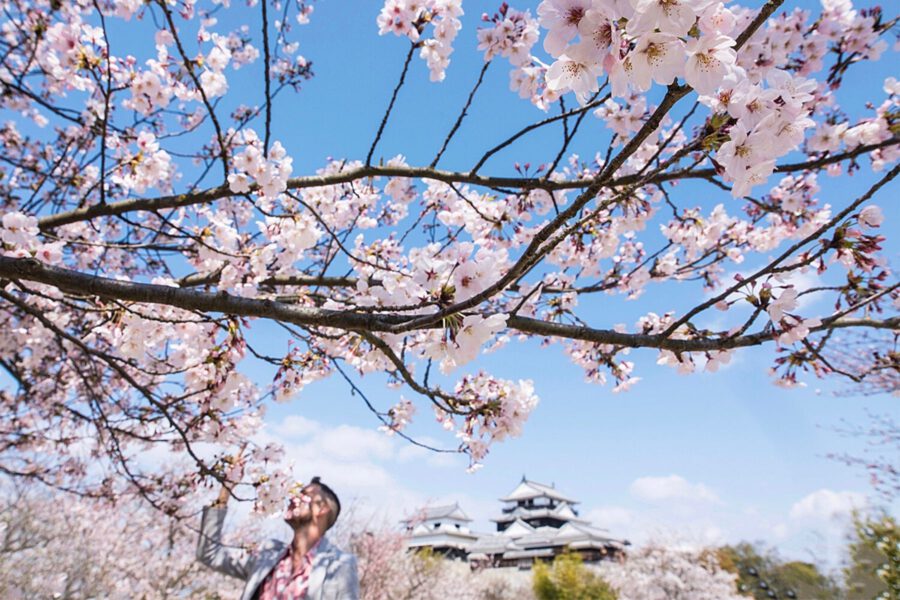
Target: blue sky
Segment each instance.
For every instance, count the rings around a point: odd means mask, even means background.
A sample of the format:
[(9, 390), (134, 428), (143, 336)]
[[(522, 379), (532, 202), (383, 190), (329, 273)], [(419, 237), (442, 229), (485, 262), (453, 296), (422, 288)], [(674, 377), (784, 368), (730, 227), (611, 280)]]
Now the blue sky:
[[(614, 534), (639, 541), (674, 530), (699, 542), (764, 540), (794, 557), (836, 562), (845, 524), (836, 516), (871, 493), (864, 474), (825, 458), (830, 451), (859, 451), (862, 444), (831, 431), (842, 419), (863, 424), (867, 411), (896, 414), (896, 397), (834, 397), (838, 383), (806, 377), (808, 387), (787, 391), (774, 386), (766, 372), (773, 356), (771, 347), (743, 351), (721, 373), (684, 376), (655, 365), (655, 351), (632, 352), (641, 382), (626, 394), (611, 394), (610, 388), (583, 383), (582, 370), (568, 362), (558, 347), (542, 348), (530, 342), (513, 344), (481, 359), (467, 371), (483, 367), (501, 377), (534, 379), (541, 401), (520, 437), (494, 446), (481, 471), (467, 475), (465, 459), (429, 454), (374, 432), (377, 422), (339, 377), (311, 385), (291, 403), (272, 407), (267, 418), (271, 432), (296, 452), (298, 474), (319, 472), (363, 505), (391, 519), (423, 502), (460, 501), (482, 530), (500, 507), (496, 499), (512, 489), (522, 475), (556, 485), (582, 501), (582, 511)], [(318, 1), (311, 23), (299, 31), (301, 53), (313, 62), (316, 75), (298, 96), (284, 97), (276, 104), (277, 136), (295, 157), (295, 174), (306, 174), (322, 166), (326, 156), (363, 159), (397, 78), (408, 46), (404, 39), (378, 36), (374, 20), (380, 3), (343, 3)], [(428, 164), (458, 113), (481, 65), (474, 37), (481, 11), (494, 12), (494, 4), (470, 2), (445, 82), (430, 84), (425, 63), (416, 57), (376, 156), (390, 157), (402, 152), (411, 164)], [(508, 66), (501, 62), (492, 65), (468, 118), (440, 164), (447, 169), (467, 169), (488, 147), (544, 115), (508, 90)], [(643, 313), (685, 308), (701, 294), (695, 287), (673, 284), (653, 287), (637, 302), (607, 295), (591, 301), (585, 314), (596, 327), (633, 322)], [(883, 61), (852, 71), (838, 97), (847, 110), (860, 115), (865, 100), (884, 98), (881, 86), (896, 55), (889, 52)], [(548, 128), (496, 156), (482, 172), (511, 175), (513, 161), (539, 163), (555, 153), (561, 130)], [(867, 165), (852, 178), (821, 178), (821, 201), (837, 201), (859, 193), (874, 177)], [(571, 148), (585, 158), (604, 148), (609, 134), (602, 122), (589, 117)], [(431, 422), (430, 409), (422, 402), (411, 434), (444, 447), (454, 442)], [(382, 410), (397, 401), (398, 391), (386, 388), (377, 376), (355, 381)], [(697, 195), (696, 203), (708, 209), (723, 201), (733, 214), (740, 204), (707, 187), (683, 186), (682, 198)], [(895, 187), (881, 194), (889, 231), (899, 216)], [(258, 322), (254, 339), (277, 335), (275, 328)], [(811, 302), (806, 309), (828, 311), (827, 302)], [(889, 242), (886, 253), (896, 263), (897, 244)], [(785, 7), (816, 5), (787, 2)]]

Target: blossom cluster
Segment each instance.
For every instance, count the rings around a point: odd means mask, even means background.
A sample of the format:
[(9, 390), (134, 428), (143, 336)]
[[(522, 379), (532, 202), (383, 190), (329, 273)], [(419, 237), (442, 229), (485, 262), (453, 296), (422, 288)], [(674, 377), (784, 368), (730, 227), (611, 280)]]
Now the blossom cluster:
[(274, 377), (273, 384), (275, 401), (286, 402), (297, 394), (310, 383), (328, 376), (331, 371), (330, 365), (324, 360), (322, 355), (311, 351), (301, 352), (295, 348), (283, 358), (281, 367)]
[[(463, 15), (462, 0), (387, 0), (384, 5), (377, 19), (380, 34), (384, 35), (390, 32), (397, 36), (404, 36), (420, 47), (420, 55), (426, 62), (430, 71), (430, 80), (443, 82), (453, 49), (453, 42), (462, 26), (459, 17)], [(433, 29), (431, 36), (423, 36), (426, 26), (430, 23)]]
[(811, 110), (810, 102), (815, 98), (816, 82), (797, 76), (793, 76), (785, 71), (774, 69), (767, 74), (768, 89), (741, 77), (738, 84), (729, 87), (722, 95), (728, 100), (721, 104), (736, 121), (729, 129), (729, 140), (718, 149), (715, 159), (733, 183), (732, 196), (739, 197), (747, 195), (752, 187), (764, 182), (774, 170), (776, 159), (798, 148), (804, 140), (805, 130), (815, 124), (809, 117)]
[[(163, 514), (141, 498), (130, 494), (113, 502), (19, 484), (4, 485), (0, 502), (0, 529), (7, 541), (0, 564), (0, 578), (6, 598), (27, 598), (100, 597), (116, 600), (131, 598), (162, 598), (181, 595), (196, 597), (214, 596), (226, 600), (238, 600), (240, 593), (224, 576), (205, 567), (196, 560), (197, 534), (190, 521)], [(243, 525), (226, 536), (230, 545), (237, 536), (243, 540), (254, 539), (248, 527)]]
[(521, 67), (531, 62), (531, 49), (539, 39), (539, 32), (538, 23), (531, 15), (529, 11), (518, 11), (509, 7), (504, 3), (497, 14), (490, 18), (486, 13), (482, 18), (483, 21), (493, 23), (492, 27), (479, 28), (477, 33), (478, 43), (478, 49), (484, 52), (484, 61), (490, 61), (496, 56), (506, 57), (514, 67)]
[[(730, 35), (734, 20), (721, 3), (713, 3), (702, 0), (642, 0), (632, 3), (601, 0), (544, 0), (538, 9), (541, 25), (547, 29), (543, 48), (555, 58), (546, 75), (548, 87), (559, 92), (573, 91), (582, 103), (598, 89), (598, 76), (608, 74), (614, 95), (621, 96), (630, 88), (636, 91), (647, 91), (653, 82), (667, 86), (680, 76), (701, 93), (712, 93), (735, 66), (734, 40)], [(703, 25), (696, 36), (690, 35), (699, 19)]]
[(155, 187), (166, 191), (170, 190), (172, 181), (176, 174), (175, 167), (169, 153), (161, 148), (155, 135), (148, 131), (141, 131), (135, 141), (136, 151), (131, 151), (127, 145), (122, 144), (121, 148), (120, 169), (111, 178), (112, 182), (122, 186), (126, 190), (132, 190), (138, 193), (143, 193), (149, 188)]
[(735, 574), (723, 568), (717, 561), (714, 554), (707, 550), (655, 542), (631, 553), (623, 563), (605, 562), (601, 565), (601, 574), (615, 589), (620, 600), (739, 600), (746, 597), (738, 592)]
[(64, 241), (46, 242), (42, 241), (39, 237), (38, 221), (35, 217), (16, 211), (4, 213), (0, 225), (0, 253), (5, 256), (24, 258), (34, 258), (49, 264), (59, 264), (62, 260), (62, 253), (65, 245)]
[(287, 182), (293, 170), (293, 159), (289, 156), (280, 142), (275, 141), (268, 150), (268, 156), (264, 152), (261, 142), (250, 129), (244, 136), (246, 145), (243, 150), (235, 155), (233, 163), (236, 172), (228, 175), (229, 188), (236, 193), (248, 193), (251, 189), (251, 184), (255, 184), (261, 196), (271, 199), (276, 197), (287, 189)]
[(458, 327), (448, 330), (447, 335), (438, 340), (426, 344), (424, 348), (424, 354), (430, 358), (440, 361), (441, 372), (449, 373), (457, 367), (468, 363), (474, 360), (480, 352), (485, 343), (506, 327), (507, 314), (495, 314), (485, 318), (480, 315), (468, 315), (464, 317)]
[(416, 409), (415, 405), (409, 399), (401, 398), (402, 399), (388, 410), (389, 423), (381, 427), (380, 429), (390, 435), (403, 430), (411, 422)]
[(436, 417), (444, 429), (455, 432), (470, 459), (470, 471), (479, 468), (491, 445), (508, 437), (516, 437), (521, 434), (524, 423), (539, 402), (531, 380), (521, 380), (517, 382), (496, 378), (484, 372), (479, 372), (474, 375), (467, 375), (458, 382), (454, 390), (456, 396), (468, 401), (462, 423), (458, 423), (453, 414), (439, 407), (435, 407)]

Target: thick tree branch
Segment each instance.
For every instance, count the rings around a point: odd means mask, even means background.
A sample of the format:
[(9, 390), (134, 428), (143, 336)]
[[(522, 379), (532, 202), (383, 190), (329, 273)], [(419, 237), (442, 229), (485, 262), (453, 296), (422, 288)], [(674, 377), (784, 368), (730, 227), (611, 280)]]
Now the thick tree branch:
[[(396, 326), (409, 324), (415, 317), (300, 307), (265, 299), (246, 298), (223, 293), (210, 293), (165, 286), (116, 280), (46, 265), (34, 259), (0, 257), (0, 278), (11, 280), (25, 280), (50, 285), (70, 294), (144, 303), (167, 305), (187, 310), (271, 319), (303, 326), (325, 327), (357, 332), (391, 332)], [(661, 334), (634, 334), (552, 322), (511, 315), (506, 324), (511, 328), (527, 334), (557, 337), (630, 347), (645, 347), (684, 352), (721, 350), (758, 345), (774, 340), (769, 330), (738, 337), (715, 337), (699, 339), (673, 339)], [(900, 316), (883, 320), (841, 318), (823, 318), (823, 323), (811, 331), (820, 331), (833, 328), (860, 327), (893, 329), (900, 326)], [(431, 324), (420, 328), (433, 329), (440, 326)]]
[[(493, 188), (508, 188), (524, 190), (537, 189), (551, 191), (587, 188), (593, 181), (588, 179), (558, 181), (536, 178), (486, 176), (421, 167), (403, 167), (372, 166), (346, 170), (332, 175), (299, 177), (288, 180), (287, 188), (293, 190), (343, 184), (373, 177), (399, 177), (423, 180), (427, 179), (449, 183), (461, 183)], [(46, 216), (39, 219), (39, 227), (45, 231), (68, 224), (95, 219), (99, 217), (121, 215), (138, 211), (151, 211), (207, 204), (223, 198), (238, 196), (226, 185), (213, 188), (152, 198), (134, 198), (104, 205), (99, 204)], [(785, 173), (816, 169), (861, 155), (868, 152), (900, 143), (900, 138), (894, 138), (879, 143), (861, 146), (849, 151), (814, 160), (777, 166), (774, 172)], [(646, 179), (647, 184), (682, 179), (704, 179), (716, 174), (713, 168), (658, 173)], [(629, 185), (641, 180), (639, 175), (626, 175), (609, 181), (609, 188)], [(255, 184), (251, 186), (251, 193), (259, 188)]]

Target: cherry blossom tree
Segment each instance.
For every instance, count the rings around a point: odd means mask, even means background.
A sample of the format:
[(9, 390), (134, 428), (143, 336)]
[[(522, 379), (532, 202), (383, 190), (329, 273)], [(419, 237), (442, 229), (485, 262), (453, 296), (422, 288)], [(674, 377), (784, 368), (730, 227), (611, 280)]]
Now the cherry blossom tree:
[(406, 546), (407, 538), (393, 527), (365, 528), (358, 520), (351, 520), (351, 526), (345, 525), (342, 531), (355, 530), (346, 544), (358, 557), (361, 600), (436, 600), (444, 598), (459, 598), (465, 600), (527, 600), (534, 597), (531, 591), (531, 578), (529, 573), (511, 569), (473, 571), (465, 561), (449, 560), (427, 549), (410, 552)]
[[(841, 395), (856, 396), (870, 396), (878, 394), (892, 394), (900, 397), (900, 353), (897, 348), (900, 337), (896, 332), (881, 332), (881, 334), (861, 333), (840, 336), (839, 343), (830, 348), (826, 357), (832, 371), (845, 375), (850, 382), (837, 392)], [(870, 483), (879, 498), (888, 504), (900, 494), (900, 468), (894, 458), (900, 450), (900, 426), (891, 414), (883, 414), (867, 410), (867, 422), (851, 422), (844, 420), (833, 430), (845, 437), (865, 441), (865, 446), (861, 452), (846, 451), (830, 453), (828, 457), (866, 472)]]
[(110, 506), (105, 500), (83, 499), (74, 495), (27, 487), (5, 488), (0, 496), (0, 595), (7, 599), (44, 598), (135, 598), (156, 599), (192, 597), (213, 600), (236, 600), (239, 595), (235, 587), (224, 577), (205, 568), (195, 561), (196, 533), (175, 520), (161, 515), (141, 499), (123, 500), (118, 506)]
[[(854, 7), (849, 0), (823, 0), (820, 12), (795, 9), (785, 0), (743, 5), (705, 0), (547, 0), (517, 9), (504, 3), (473, 28), (464, 28), (463, 0), (388, 0), (366, 17), (393, 47), (407, 47), (399, 78), (366, 152), (323, 162), (317, 173), (295, 174), (290, 139), (277, 139), (285, 102), (314, 75), (311, 61), (297, 51), (314, 6), (304, 1), (153, 0), (2, 0), (5, 18), (0, 39), (0, 102), (8, 118), (1, 127), (0, 364), (3, 368), (0, 471), (82, 495), (113, 498), (134, 491), (165, 513), (183, 516), (188, 499), (201, 488), (225, 481), (263, 512), (277, 511), (290, 474), (277, 446), (250, 445), (242, 462), (229, 456), (259, 430), (267, 402), (286, 402), (317, 379), (385, 374), (403, 393), (395, 407), (370, 406), (386, 431), (405, 436), (416, 413), (432, 413), (451, 435), (449, 449), (467, 454), (475, 468), (495, 442), (520, 434), (542, 391), (528, 379), (505, 379), (471, 367), (481, 351), (532, 339), (560, 349), (596, 384), (611, 379), (617, 392), (636, 384), (643, 366), (627, 358), (633, 348), (657, 351), (657, 363), (685, 373), (718, 368), (744, 347), (771, 348), (775, 383), (792, 387), (804, 369), (821, 376), (836, 371), (825, 358), (835, 331), (897, 329), (900, 289), (881, 252), (883, 214), (874, 201), (898, 175), (900, 84), (892, 77), (872, 87), (869, 105), (842, 107), (837, 98), (847, 72), (882, 55), (894, 41), (897, 17), (878, 7)], [(448, 133), (433, 135), (436, 154), (427, 166), (378, 153), (384, 132), (397, 123), (396, 101), (422, 58), (435, 85), (443, 85), (458, 36), (475, 36), (485, 65)], [(486, 143), (461, 170), (439, 168), (493, 64), (508, 71), (511, 101), (534, 104), (535, 121), (511, 134), (499, 125), (482, 133)], [(562, 128), (563, 138), (539, 166), (502, 163), (523, 136), (545, 128)], [(643, 294), (656, 308), (629, 325), (610, 321), (609, 313), (583, 309), (595, 295), (628, 301)], [(586, 160), (568, 150), (585, 119), (599, 119), (610, 131)], [(853, 173), (867, 181), (856, 194), (828, 204), (817, 198), (828, 177)], [(262, 320), (274, 322), (284, 338), (259, 348), (248, 329)], [(185, 468), (166, 472), (140, 456), (150, 450), (181, 456)], [(241, 367), (252, 358), (272, 364), (272, 381), (252, 381)], [(694, 296), (689, 308), (674, 307), (664, 290), (677, 281)], [(810, 313), (801, 302), (809, 294), (828, 296), (831, 309)], [(239, 68), (259, 82), (253, 91), (233, 85)], [(713, 201), (680, 193), (690, 181)]]
[(736, 583), (736, 576), (720, 567), (713, 552), (681, 549), (658, 543), (647, 545), (637, 552), (630, 554), (623, 563), (603, 563), (600, 572), (617, 592), (619, 600), (739, 600), (748, 597), (738, 593)]
[(900, 332), (885, 332), (880, 335), (865, 333), (841, 336), (840, 343), (830, 347), (826, 356), (833, 371), (843, 374), (850, 380), (848, 386), (839, 393), (847, 395), (866, 396), (877, 394), (893, 394), (900, 397)]

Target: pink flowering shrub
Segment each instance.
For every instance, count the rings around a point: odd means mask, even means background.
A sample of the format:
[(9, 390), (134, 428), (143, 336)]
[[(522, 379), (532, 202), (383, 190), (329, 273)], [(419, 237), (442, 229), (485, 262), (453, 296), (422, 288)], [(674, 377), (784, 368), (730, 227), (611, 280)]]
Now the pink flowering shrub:
[(116, 505), (61, 493), (48, 494), (45, 489), (36, 488), (14, 489), (6, 487), (0, 497), (0, 596), (9, 600), (31, 598), (91, 598), (128, 599), (137, 597), (149, 600), (188, 596), (222, 600), (237, 600), (240, 590), (231, 580), (204, 567), (195, 558), (197, 534), (187, 523), (168, 518), (139, 498), (123, 499)]
[(720, 567), (713, 551), (680, 549), (662, 544), (651, 544), (629, 554), (622, 563), (602, 563), (600, 572), (616, 591), (619, 600), (740, 600), (746, 597), (737, 592), (736, 576)]

